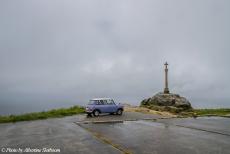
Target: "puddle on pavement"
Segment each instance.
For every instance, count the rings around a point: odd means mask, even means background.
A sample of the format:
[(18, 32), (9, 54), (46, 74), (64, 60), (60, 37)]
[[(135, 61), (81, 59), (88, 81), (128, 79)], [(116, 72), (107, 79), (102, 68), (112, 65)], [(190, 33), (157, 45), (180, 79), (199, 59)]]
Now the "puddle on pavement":
[(190, 129), (198, 131), (203, 131), (209, 133), (214, 133), (216, 134), (230, 136), (230, 120), (229, 118), (217, 117), (200, 117), (196, 119), (190, 118), (183, 118), (173, 119), (145, 120), (125, 121), (115, 121), (103, 122), (95, 123), (89, 122), (88, 124), (82, 123), (84, 124), (79, 124), (83, 127), (90, 128), (90, 129), (97, 130), (104, 129), (104, 131), (109, 131), (109, 133), (112, 129), (114, 132), (117, 128), (120, 131), (124, 131), (123, 133), (130, 130), (135, 130), (139, 131), (146, 128), (153, 127), (151, 128), (172, 129), (177, 128), (177, 130)]
[[(171, 124), (154, 121), (144, 120), (139, 120), (135, 121), (125, 121), (122, 123), (107, 123), (95, 124), (91, 123), (87, 124), (79, 124), (84, 128), (89, 131), (95, 133), (100, 136), (104, 139), (105, 138), (113, 144), (118, 145), (122, 149), (129, 149), (138, 153), (142, 153), (144, 149), (147, 153), (156, 150), (161, 152), (159, 153), (165, 153), (174, 151), (174, 153), (181, 153), (181, 149), (184, 152), (192, 153), (196, 152), (191, 148), (191, 145), (197, 150), (201, 153), (206, 153), (212, 151), (214, 151), (219, 148), (225, 152), (227, 152), (222, 149), (229, 149), (230, 145), (230, 137), (226, 135), (216, 134), (218, 133), (207, 132), (199, 130), (176, 126)], [(217, 118), (213, 118), (213, 124), (214, 126)], [(195, 121), (192, 119), (186, 119), (192, 123)], [(207, 118), (201, 118), (204, 120)], [(161, 147), (165, 147), (166, 145), (166, 149)], [(177, 149), (173, 148), (177, 146)], [(212, 118), (208, 118), (209, 120)]]

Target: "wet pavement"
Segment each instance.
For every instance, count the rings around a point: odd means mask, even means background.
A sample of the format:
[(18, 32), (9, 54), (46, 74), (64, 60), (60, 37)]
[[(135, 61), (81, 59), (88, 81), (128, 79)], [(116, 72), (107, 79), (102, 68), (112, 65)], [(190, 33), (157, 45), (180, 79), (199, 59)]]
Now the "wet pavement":
[[(214, 133), (209, 132), (209, 127), (206, 125), (207, 131), (203, 130), (196, 129), (196, 127), (191, 128), (187, 127), (183, 127), (183, 122), (179, 122), (180, 120), (184, 121), (188, 124), (190, 120), (194, 123), (199, 122), (205, 120), (201, 118), (195, 121), (192, 119), (177, 119), (180, 124), (182, 126), (176, 126), (176, 124), (172, 122), (165, 122), (175, 119), (168, 119), (163, 122), (149, 121), (142, 121), (144, 120), (136, 121), (130, 121), (121, 123), (107, 124), (79, 124), (84, 128), (88, 129), (92, 132), (96, 132), (99, 134), (103, 135), (104, 138), (108, 138), (113, 144), (119, 145), (119, 148), (125, 151), (129, 151), (132, 153), (149, 153), (163, 154), (167, 153), (174, 154), (193, 154), (216, 153), (221, 154), (230, 153), (230, 136)], [(218, 124), (217, 121), (214, 120), (211, 126)], [(230, 123), (230, 119), (225, 119), (227, 123), (225, 125)], [(201, 126), (202, 124), (198, 125)], [(218, 125), (220, 127), (222, 126)], [(227, 128), (230, 129), (230, 127)]]
[(105, 144), (93, 136), (86, 130), (73, 123), (74, 121), (79, 120), (86, 116), (78, 115), (80, 116), (75, 116), (63, 118), (58, 118), (45, 120), (41, 120), (25, 122), (20, 122), (13, 124), (0, 124), (0, 150), (5, 150), (6, 148), (10, 148), (14, 149), (20, 148), (24, 150), (27, 148), (36, 149), (50, 148), (55, 149), (60, 149), (60, 153), (70, 154), (74, 153), (85, 154), (111, 153), (112, 154), (120, 154), (121, 152), (109, 144)]
[[(182, 118), (162, 119), (163, 116), (138, 113), (134, 112), (127, 112), (122, 116), (112, 115), (89, 118), (87, 118), (83, 115), (73, 116), (64, 118), (60, 118), (27, 122), (20, 122), (13, 124), (0, 124), (0, 148), (10, 147), (13, 148), (24, 148), (28, 147), (33, 148), (59, 148), (62, 153), (109, 153), (114, 154), (112, 153), (161, 154), (169, 153), (172, 154), (205, 154), (230, 154), (230, 118), (217, 118), (219, 117), (201, 118), (194, 119), (192, 118)], [(99, 121), (102, 123), (93, 123)], [(109, 122), (110, 120), (116, 122)]]
[(168, 120), (166, 119), (159, 119), (158, 122), (161, 122), (166, 123), (170, 125), (180, 126), (185, 127), (192, 129), (192, 128), (195, 129), (199, 130), (208, 131), (213, 133), (217, 133), (226, 135), (230, 136), (230, 118), (216, 117), (201, 117), (196, 119), (192, 118), (176, 118)]
[(154, 120), (164, 118), (169, 118), (164, 116), (153, 114), (145, 114), (137, 112), (124, 112), (126, 113), (120, 116), (121, 115), (113, 115), (105, 114), (101, 115), (98, 117), (93, 117), (95, 116), (89, 117), (90, 116), (80, 119), (82, 120), (76, 121), (79, 122), (105, 122), (128, 121), (145, 120)]

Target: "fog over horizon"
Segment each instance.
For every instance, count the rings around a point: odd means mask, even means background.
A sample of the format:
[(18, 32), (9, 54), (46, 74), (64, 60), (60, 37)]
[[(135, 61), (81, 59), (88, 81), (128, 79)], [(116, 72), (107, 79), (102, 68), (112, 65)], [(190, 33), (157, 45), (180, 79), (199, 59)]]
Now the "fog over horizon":
[(114, 1), (108, 0), (68, 0), (64, 1), (58, 0), (37, 0), (33, 1), (27, 0), (15, 1), (1, 0), (0, 6), (0, 114), (16, 114), (25, 112), (40, 111), (52, 108), (67, 107), (74, 105), (85, 105), (89, 99), (97, 97), (112, 97), (118, 102), (138, 105), (144, 99), (150, 97), (164, 89), (164, 61), (169, 62), (169, 91), (188, 98), (194, 108), (201, 108), (230, 107), (230, 18), (230, 0), (176, 0), (172, 1), (168, 0), (118, 0)]

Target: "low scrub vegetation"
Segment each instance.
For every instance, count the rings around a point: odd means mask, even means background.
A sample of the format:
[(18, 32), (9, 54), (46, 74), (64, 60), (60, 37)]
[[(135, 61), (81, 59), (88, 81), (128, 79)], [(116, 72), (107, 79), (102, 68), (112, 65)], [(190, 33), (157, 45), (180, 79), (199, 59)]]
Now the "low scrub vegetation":
[(230, 108), (226, 108), (210, 109), (191, 109), (185, 110), (181, 108), (177, 108), (170, 106), (160, 106), (153, 105), (149, 106), (144, 106), (144, 108), (148, 108), (148, 109), (157, 111), (162, 112), (167, 111), (165, 112), (169, 112), (180, 117), (189, 117), (206, 116), (223, 116), (230, 117)]
[(194, 114), (195, 112), (197, 116), (223, 116), (230, 115), (230, 108), (222, 108), (218, 109), (194, 109)]
[(82, 107), (76, 106), (72, 106), (74, 107), (66, 108), (54, 109), (47, 111), (40, 112), (28, 113), (20, 115), (14, 115), (4, 116), (0, 116), (0, 123), (16, 122), (21, 121), (26, 121), (42, 119), (52, 118), (59, 117), (69, 116), (82, 113), (84, 112), (84, 108)]

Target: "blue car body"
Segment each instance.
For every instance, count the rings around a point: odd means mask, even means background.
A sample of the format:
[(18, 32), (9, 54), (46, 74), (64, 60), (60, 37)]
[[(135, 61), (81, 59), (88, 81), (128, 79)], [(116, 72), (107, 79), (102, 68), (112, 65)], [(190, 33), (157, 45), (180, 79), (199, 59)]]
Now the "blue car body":
[[(96, 98), (98, 99), (93, 99), (89, 101), (88, 105), (86, 107), (86, 113), (90, 114), (93, 113), (93, 115), (95, 111), (98, 111), (100, 113), (114, 113), (122, 114), (123, 110), (124, 107), (122, 105), (118, 104), (117, 104), (112, 100), (114, 99), (106, 98)], [(120, 112), (121, 110), (121, 113)]]

